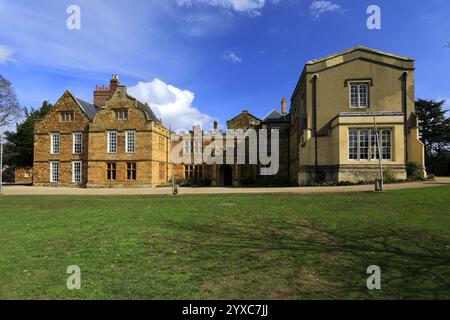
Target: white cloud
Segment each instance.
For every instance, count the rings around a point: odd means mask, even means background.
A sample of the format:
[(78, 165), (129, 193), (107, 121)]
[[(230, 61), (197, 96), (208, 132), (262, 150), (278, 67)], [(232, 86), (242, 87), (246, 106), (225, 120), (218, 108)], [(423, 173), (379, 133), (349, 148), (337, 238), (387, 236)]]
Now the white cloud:
[(183, 90), (157, 79), (150, 82), (140, 82), (135, 86), (128, 88), (129, 94), (143, 102), (147, 102), (155, 113), (162, 119), (165, 126), (171, 125), (173, 130), (184, 129), (188, 130), (192, 129), (193, 125), (200, 124), (206, 129), (212, 124), (214, 118), (202, 112), (192, 105), (195, 98), (194, 92)]
[(13, 59), (11, 57), (13, 52), (12, 48), (8, 47), (9, 46), (0, 45), (0, 64), (4, 64)]
[[(180, 6), (185, 6), (189, 7), (194, 5), (198, 5), (202, 4), (211, 6), (218, 7), (228, 10), (232, 10), (238, 12), (246, 12), (254, 16), (257, 16), (261, 14), (261, 10), (265, 5), (267, 1), (265, 0), (177, 0), (177, 4)], [(281, 0), (271, 0), (272, 3), (277, 3)]]
[(224, 59), (233, 63), (236, 64), (242, 63), (243, 59), (236, 54), (232, 52), (226, 52), (223, 56)]
[(320, 1), (313, 1), (310, 7), (311, 13), (317, 18), (319, 18), (322, 13), (329, 12), (339, 11), (341, 10), (341, 6), (330, 1), (318, 0)]

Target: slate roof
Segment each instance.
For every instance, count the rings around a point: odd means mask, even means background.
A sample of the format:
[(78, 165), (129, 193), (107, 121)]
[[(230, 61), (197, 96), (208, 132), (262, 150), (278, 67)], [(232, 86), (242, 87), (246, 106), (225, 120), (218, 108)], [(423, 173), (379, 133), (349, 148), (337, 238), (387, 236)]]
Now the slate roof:
[(263, 122), (268, 123), (272, 123), (289, 122), (290, 120), (290, 114), (287, 114), (283, 115), (278, 111), (275, 109), (274, 109), (270, 112), (264, 117)]
[(88, 116), (91, 120), (93, 119), (97, 111), (101, 109), (101, 107), (95, 105), (79, 98), (75, 97), (75, 99), (83, 110)]

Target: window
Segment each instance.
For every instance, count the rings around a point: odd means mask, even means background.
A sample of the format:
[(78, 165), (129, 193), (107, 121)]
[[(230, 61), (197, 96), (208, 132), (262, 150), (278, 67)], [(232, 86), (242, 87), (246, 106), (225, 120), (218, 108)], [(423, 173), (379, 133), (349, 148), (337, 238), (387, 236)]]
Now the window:
[(108, 162), (107, 165), (107, 180), (116, 180), (116, 163), (114, 162)]
[(194, 141), (194, 153), (198, 155), (198, 154), (202, 154), (202, 141), (196, 141), (198, 140)]
[(127, 179), (130, 180), (136, 180), (136, 163), (134, 162), (127, 162)]
[(190, 140), (185, 140), (184, 143), (184, 154), (191, 154), (192, 152), (192, 145)]
[(357, 160), (358, 158), (358, 131), (353, 129), (349, 131), (349, 158), (352, 160)]
[(61, 121), (64, 122), (73, 122), (73, 118), (74, 118), (73, 112), (62, 112), (61, 115)]
[(166, 172), (166, 164), (164, 163), (159, 163), (159, 176), (160, 180), (165, 180)]
[(108, 132), (107, 137), (108, 135), (107, 147), (108, 153), (117, 153), (117, 132)]
[[(376, 131), (372, 129), (349, 129), (349, 160), (375, 160), (379, 159), (379, 153), (378, 148)], [(383, 160), (392, 160), (392, 129), (383, 129), (379, 131), (379, 137), (381, 145)]]
[(58, 133), (54, 133), (52, 134), (51, 135), (51, 154), (59, 154), (60, 152), (60, 134)]
[(382, 129), (384, 130), (381, 130), (382, 150), (383, 159), (390, 160), (392, 159), (392, 134), (391, 130), (386, 129)]
[(193, 166), (191, 165), (185, 165), (185, 179), (189, 180), (193, 178)]
[(126, 147), (126, 153), (134, 153), (135, 151), (135, 131), (126, 131), (126, 135), (125, 140), (126, 138), (125, 145), (126, 143), (125, 149)]
[(80, 161), (76, 161), (72, 162), (72, 182), (75, 183), (81, 183), (82, 181), (82, 162)]
[(367, 83), (351, 83), (350, 88), (350, 93), (351, 107), (354, 108), (366, 108), (368, 107), (369, 93), (369, 87)]
[(195, 180), (199, 181), (199, 180), (203, 179), (203, 166), (201, 165), (191, 166), (193, 165), (185, 165), (185, 179), (190, 180), (194, 179)]
[(369, 137), (368, 130), (367, 130), (364, 129), (359, 131), (359, 156), (360, 160), (368, 160), (369, 158)]
[(194, 176), (197, 181), (201, 180), (202, 178), (203, 180), (203, 166), (201, 165), (196, 165), (198, 166), (194, 166)]
[(50, 182), (55, 183), (59, 182), (59, 162), (50, 162)]
[(73, 133), (73, 154), (81, 154), (82, 152), (82, 133)]
[(116, 120), (128, 120), (128, 111), (126, 110), (118, 110), (116, 111), (115, 112), (115, 116)]
[(26, 170), (24, 173), (24, 178), (30, 178), (31, 176), (30, 171)]
[(165, 137), (161, 137), (160, 135), (159, 140), (159, 142), (158, 147), (160, 151), (164, 151), (165, 149)]

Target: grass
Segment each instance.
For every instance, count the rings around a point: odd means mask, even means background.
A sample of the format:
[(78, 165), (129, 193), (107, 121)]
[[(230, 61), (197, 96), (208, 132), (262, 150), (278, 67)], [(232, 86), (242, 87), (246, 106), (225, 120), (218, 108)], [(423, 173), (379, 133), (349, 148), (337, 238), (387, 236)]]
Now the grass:
[[(14, 196), (0, 198), (0, 299), (7, 299), (437, 299), (450, 299), (450, 186), (432, 188), (392, 191), (381, 194), (374, 193), (322, 195), (219, 195), (170, 197), (166, 196)], [(382, 291), (368, 291), (366, 285), (366, 268), (376, 264), (382, 268)], [(82, 273), (82, 290), (66, 289), (66, 268), (70, 265), (79, 265)]]

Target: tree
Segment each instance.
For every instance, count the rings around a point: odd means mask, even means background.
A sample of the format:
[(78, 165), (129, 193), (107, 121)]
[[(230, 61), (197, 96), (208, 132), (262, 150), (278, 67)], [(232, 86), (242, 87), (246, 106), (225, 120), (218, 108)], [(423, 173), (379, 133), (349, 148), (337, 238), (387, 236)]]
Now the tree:
[(0, 128), (9, 125), (13, 124), (18, 118), (21, 114), (21, 109), (19, 104), (17, 100), (17, 97), (11, 83), (0, 74)]
[(436, 158), (441, 158), (443, 152), (448, 152), (450, 145), (450, 118), (446, 118), (446, 110), (444, 110), (444, 105), (446, 101), (439, 101), (418, 99), (416, 102), (416, 113), (420, 122), (420, 137), (425, 145), (426, 159), (427, 168), (432, 172), (435, 168)]
[(5, 132), (7, 142), (5, 145), (5, 164), (17, 167), (32, 167), (33, 165), (34, 132), (34, 120), (43, 118), (50, 110), (52, 106), (48, 101), (44, 101), (40, 109), (37, 110), (31, 109), (31, 112), (25, 111), (26, 118), (24, 122), (17, 125), (17, 129), (16, 132)]

